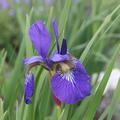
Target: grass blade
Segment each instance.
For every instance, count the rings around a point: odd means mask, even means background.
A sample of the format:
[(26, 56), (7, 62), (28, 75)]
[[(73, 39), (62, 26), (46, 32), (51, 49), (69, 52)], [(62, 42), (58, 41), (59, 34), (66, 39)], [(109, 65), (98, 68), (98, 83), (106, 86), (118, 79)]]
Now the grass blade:
[(2, 50), (0, 54), (0, 73), (1, 73), (4, 65), (7, 53), (5, 50)]
[(64, 8), (62, 12), (62, 14), (60, 18), (59, 29), (59, 34), (60, 38), (59, 41), (61, 45), (62, 41), (62, 40), (64, 36), (64, 32), (66, 24), (68, 17), (71, 4), (71, 0), (66, 0)]
[(58, 120), (67, 120), (69, 113), (70, 107), (71, 106), (66, 104), (64, 109), (63, 109), (61, 114)]
[(109, 107), (110, 107), (108, 115), (108, 118), (106, 119), (111, 120), (112, 118), (112, 116), (118, 103), (120, 100), (120, 81), (119, 79), (118, 84), (114, 93), (114, 95), (112, 99), (111, 103)]
[(103, 78), (94, 96), (93, 97), (93, 98), (90, 103), (87, 110), (85, 116), (84, 114), (83, 120), (92, 120), (97, 109), (100, 103), (103, 93), (109, 78), (112, 71), (112, 69), (114, 66), (115, 61), (119, 53), (120, 49), (120, 44), (119, 44), (115, 51), (115, 52), (112, 57), (111, 60), (108, 65), (107, 69)]
[(88, 44), (86, 48), (83, 52), (80, 58), (80, 61), (83, 63), (85, 61), (86, 57), (88, 54), (92, 46), (93, 46), (97, 39), (96, 39), (102, 30), (107, 26), (110, 21), (112, 17), (116, 12), (116, 10), (117, 12), (120, 7), (120, 4), (118, 7), (114, 9), (112, 13), (111, 13), (107, 16), (102, 24), (97, 31)]
[(112, 118), (112, 116), (115, 110), (115, 108), (118, 103), (120, 99), (119, 90), (120, 92), (120, 80), (119, 80), (115, 91), (114, 94), (113, 98), (112, 99), (111, 103), (102, 114), (99, 119), (100, 120), (104, 120), (107, 115), (109, 117), (106, 119), (111, 120)]
[[(5, 104), (5, 109), (9, 106), (11, 108), (16, 99), (15, 100), (16, 92), (16, 87), (19, 82), (18, 82), (21, 77), (21, 74), (20, 74), (22, 71), (23, 65), (22, 64), (22, 60), (24, 55), (25, 49), (25, 45), (24, 40), (23, 40), (20, 47), (20, 51), (19, 51), (17, 59), (15, 65), (14, 69), (12, 73), (12, 75), (10, 79), (11, 82), (8, 88), (7, 89), (5, 97), (5, 102), (4, 106)], [(12, 91), (12, 97), (11, 94), (11, 89)]]

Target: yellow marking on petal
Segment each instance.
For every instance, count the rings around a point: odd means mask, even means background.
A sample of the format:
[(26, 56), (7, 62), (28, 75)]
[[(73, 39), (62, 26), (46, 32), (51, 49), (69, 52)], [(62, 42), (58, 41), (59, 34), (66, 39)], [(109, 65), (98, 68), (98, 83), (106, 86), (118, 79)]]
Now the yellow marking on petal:
[(65, 63), (60, 63), (62, 71), (62, 72), (66, 72), (70, 70), (70, 66), (69, 66)]
[(58, 63), (54, 63), (52, 67), (52, 74), (56, 73), (57, 72), (61, 73), (65, 73), (69, 71), (73, 68), (74, 68), (74, 64), (70, 61), (67, 61), (66, 59), (66, 61)]

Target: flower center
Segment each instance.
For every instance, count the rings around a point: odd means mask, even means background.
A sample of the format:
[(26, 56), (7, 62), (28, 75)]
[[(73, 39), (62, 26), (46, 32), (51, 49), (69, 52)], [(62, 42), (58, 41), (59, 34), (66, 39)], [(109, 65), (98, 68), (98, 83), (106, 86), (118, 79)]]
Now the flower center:
[(62, 62), (58, 63), (54, 63), (53, 67), (53, 71), (56, 72), (62, 73), (66, 73), (70, 71), (74, 68), (74, 64), (70, 61), (67, 60), (67, 61)]
[(66, 60), (66, 61), (58, 63), (54, 63), (53, 66), (53, 72), (59, 73), (62, 79), (64, 79), (70, 82), (70, 84), (71, 82), (74, 87), (75, 82), (74, 77), (75, 77), (73, 73), (73, 71), (74, 67), (75, 67), (73, 62), (69, 60)]

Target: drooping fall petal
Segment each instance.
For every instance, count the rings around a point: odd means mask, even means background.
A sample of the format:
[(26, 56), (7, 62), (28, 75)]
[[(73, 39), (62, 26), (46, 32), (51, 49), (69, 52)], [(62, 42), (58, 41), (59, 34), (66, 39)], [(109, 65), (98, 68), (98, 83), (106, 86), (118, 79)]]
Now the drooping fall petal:
[(90, 95), (91, 87), (90, 83), (89, 82), (90, 77), (89, 77), (85, 71), (84, 67), (83, 66), (78, 60), (77, 64), (75, 60), (75, 67), (71, 70), (65, 73), (59, 73), (59, 72), (55, 74), (54, 75), (51, 80), (51, 88), (54, 95), (61, 101), (67, 104), (73, 104), (79, 101), (80, 101), (85, 98), (85, 97)]
[(34, 90), (34, 76), (32, 72), (29, 72), (26, 77), (25, 79), (24, 90), (24, 99), (26, 104), (30, 104), (33, 102), (29, 99), (33, 96)]

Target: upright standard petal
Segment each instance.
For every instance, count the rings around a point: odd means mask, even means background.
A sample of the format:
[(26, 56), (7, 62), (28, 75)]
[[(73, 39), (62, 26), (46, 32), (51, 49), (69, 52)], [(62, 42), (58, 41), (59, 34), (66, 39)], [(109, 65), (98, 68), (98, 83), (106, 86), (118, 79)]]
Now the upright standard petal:
[(57, 72), (52, 78), (51, 81), (51, 88), (54, 95), (61, 101), (67, 104), (73, 104), (79, 101), (80, 101), (85, 98), (85, 97), (90, 95), (91, 87), (91, 86), (88, 80), (91, 78), (87, 75), (87, 74), (83, 69), (82, 63), (81, 65), (80, 62), (77, 62), (72, 70), (70, 70), (64, 73)]
[(35, 48), (42, 57), (45, 58), (47, 57), (50, 47), (51, 39), (51, 37), (49, 33), (44, 24), (45, 23), (40, 22), (42, 21), (38, 21), (34, 23), (29, 29), (29, 35), (32, 42)]
[(58, 26), (55, 21), (56, 21), (56, 19), (55, 17), (52, 21), (53, 28), (56, 40), (56, 44), (58, 52), (59, 53), (60, 53), (60, 49), (58, 39), (59, 38), (58, 33)]
[(29, 72), (26, 77), (25, 81), (24, 90), (24, 96), (25, 102), (26, 104), (30, 104), (33, 102), (29, 99), (33, 96), (34, 88), (34, 76), (32, 72)]

